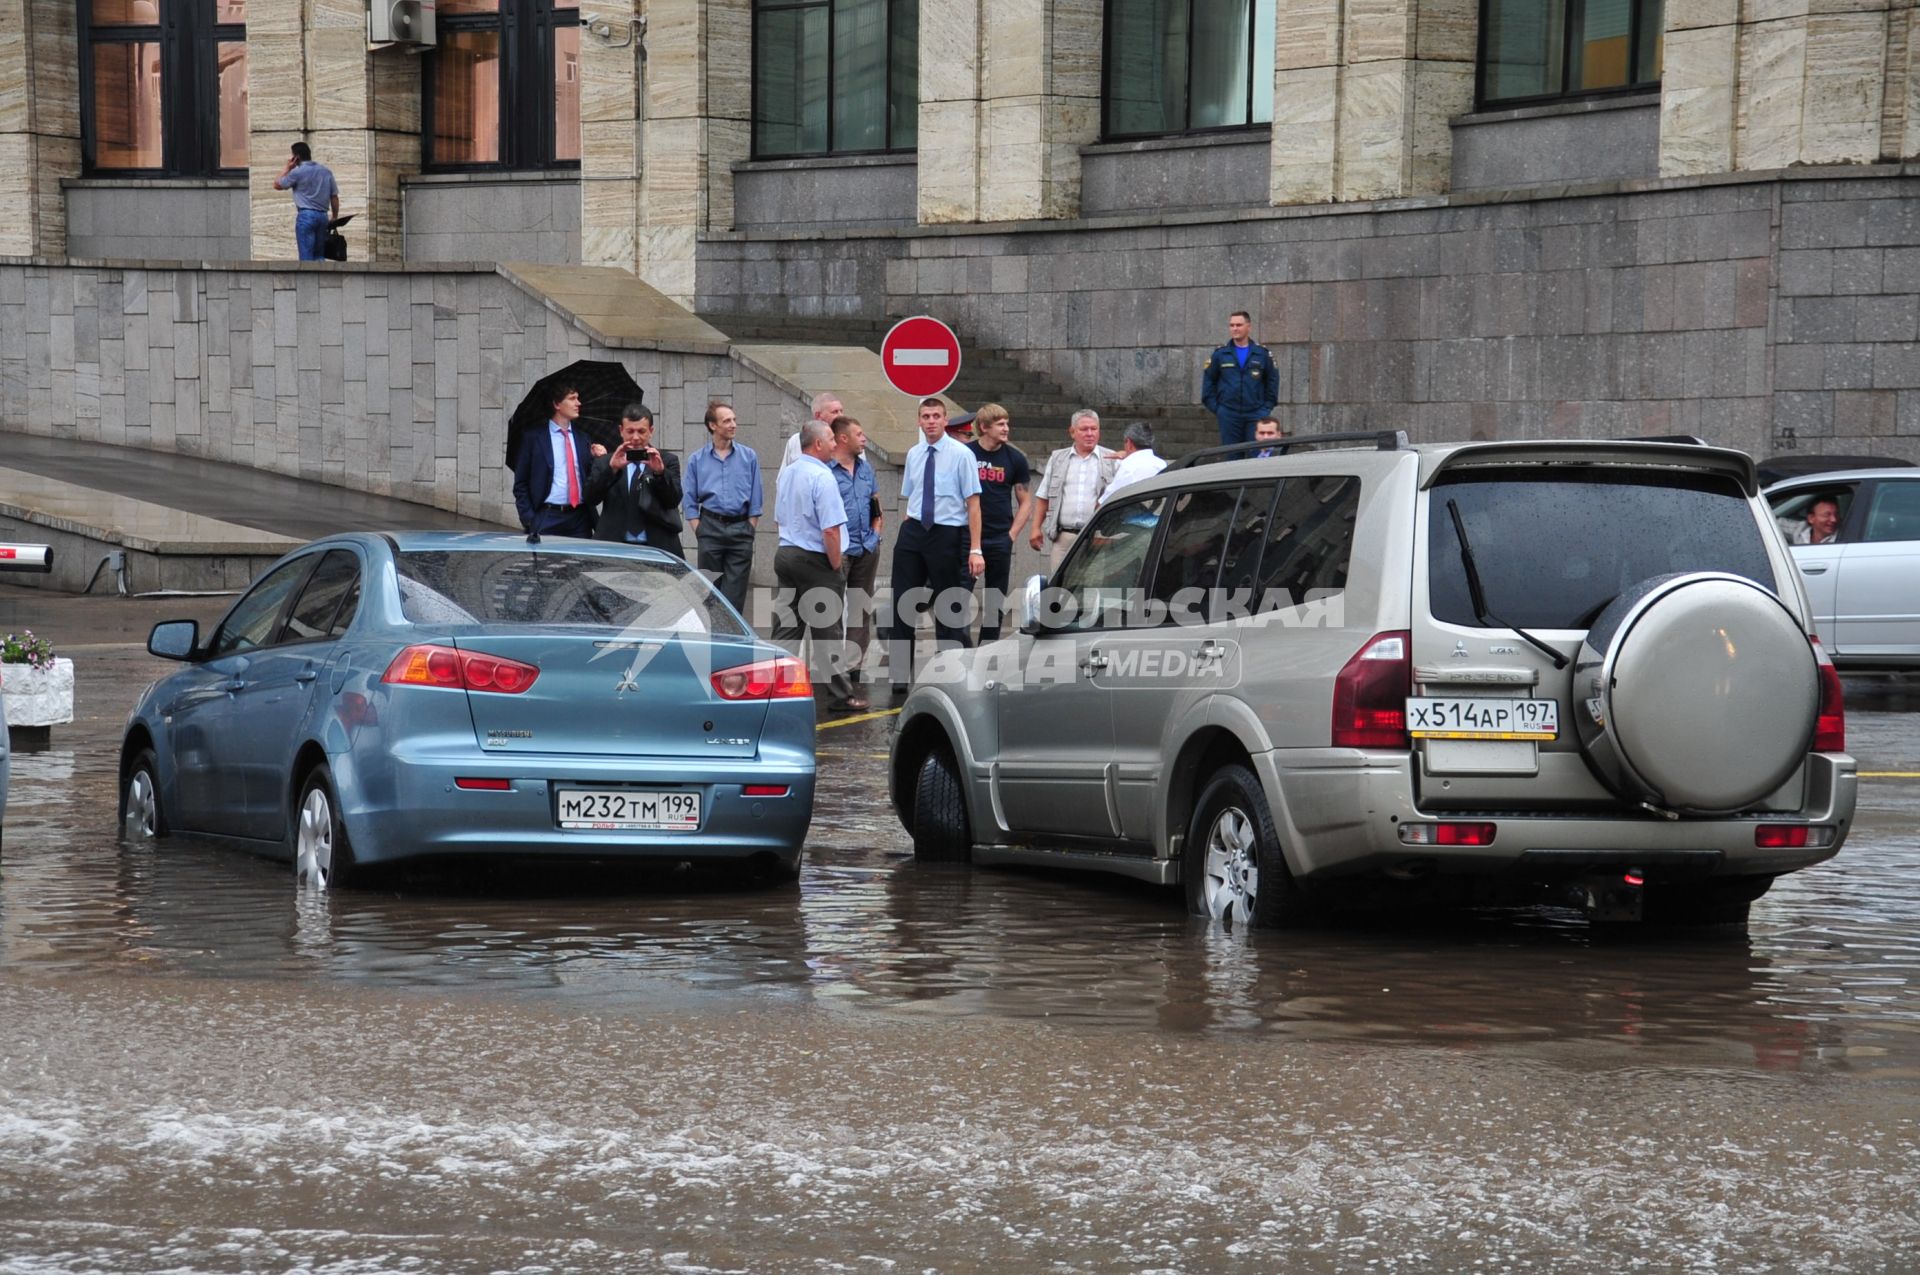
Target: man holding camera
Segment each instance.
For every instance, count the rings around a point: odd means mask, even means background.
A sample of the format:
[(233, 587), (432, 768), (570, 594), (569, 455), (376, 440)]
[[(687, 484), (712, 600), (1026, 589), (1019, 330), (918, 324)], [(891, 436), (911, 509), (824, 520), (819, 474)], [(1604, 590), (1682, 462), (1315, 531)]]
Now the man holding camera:
[(652, 445), (653, 420), (650, 411), (638, 402), (625, 407), (620, 428), (622, 445), (604, 460), (597, 460), (588, 484), (588, 501), (601, 505), (594, 536), (600, 540), (651, 546), (684, 559), (681, 543), (681, 511), (682, 489), (679, 458)]

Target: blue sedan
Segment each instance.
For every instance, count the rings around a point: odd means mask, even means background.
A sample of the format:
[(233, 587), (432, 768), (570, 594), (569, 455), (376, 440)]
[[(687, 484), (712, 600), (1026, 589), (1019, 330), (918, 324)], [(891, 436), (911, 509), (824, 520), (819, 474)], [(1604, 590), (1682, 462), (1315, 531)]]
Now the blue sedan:
[(761, 878), (792, 878), (811, 816), (815, 771), (813, 699), (804, 664), (757, 638), (711, 584), (678, 559), (655, 550), (567, 539), (532, 546), (517, 536), (398, 532), (333, 536), (296, 549), (264, 573), (203, 640), (193, 620), (155, 627), (147, 649), (185, 666), (147, 688), (130, 714), (120, 758), (122, 828), (135, 840), (182, 832), (232, 839), (294, 861), (297, 881), (343, 885), (357, 868), (437, 855), (736, 861)]

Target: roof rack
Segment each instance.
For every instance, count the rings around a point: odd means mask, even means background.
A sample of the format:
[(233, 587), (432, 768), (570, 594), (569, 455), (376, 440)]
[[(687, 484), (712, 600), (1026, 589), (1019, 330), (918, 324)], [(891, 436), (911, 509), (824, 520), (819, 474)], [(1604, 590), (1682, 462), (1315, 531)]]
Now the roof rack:
[(1411, 450), (1411, 445), (1405, 430), (1382, 430), (1378, 431), (1348, 432), (1299, 436), (1274, 440), (1255, 440), (1216, 446), (1193, 452), (1169, 464), (1166, 468), (1170, 471), (1215, 461), (1248, 458), (1251, 453), (1266, 452), (1276, 456), (1288, 454), (1293, 448), (1306, 445), (1324, 445), (1369, 446), (1380, 451)]

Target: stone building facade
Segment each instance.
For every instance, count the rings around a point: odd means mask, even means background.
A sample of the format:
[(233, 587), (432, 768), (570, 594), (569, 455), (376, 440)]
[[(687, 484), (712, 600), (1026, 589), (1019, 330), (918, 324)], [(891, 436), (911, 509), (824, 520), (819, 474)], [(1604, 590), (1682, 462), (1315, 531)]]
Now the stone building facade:
[[(930, 311), (1102, 406), (1191, 402), (1200, 354), (1219, 339), (1226, 310), (1247, 307), (1289, 371), (1286, 397), (1305, 428), (1402, 423), (1423, 437), (1693, 431), (1761, 451), (1797, 444), (1914, 454), (1920, 439), (1916, 336), (1920, 114), (1920, 17), (1901, 0), (1632, 0), (1627, 73), (1593, 89), (1491, 98), (1492, 18), (1598, 0), (1294, 0), (1250, 4), (1254, 109), (1233, 127), (1116, 128), (1116, 83), (1139, 77), (1129, 0), (917, 0), (904, 62), (887, 65), (917, 65), (910, 147), (767, 154), (764, 62), (780, 54), (764, 0), (598, 0), (577, 21), (577, 167), (429, 171), (432, 57), (368, 43), (366, 0), (244, 0), (247, 170), (192, 178), (104, 173), (87, 161), (82, 31), (75, 0), (0, 0), (0, 255), (55, 259), (281, 260), (292, 255), (292, 213), (272, 184), (290, 141), (305, 137), (338, 175), (357, 258), (419, 269), (506, 260), (617, 266), (706, 315), (818, 321)], [(1619, 53), (1589, 45), (1588, 66)]]

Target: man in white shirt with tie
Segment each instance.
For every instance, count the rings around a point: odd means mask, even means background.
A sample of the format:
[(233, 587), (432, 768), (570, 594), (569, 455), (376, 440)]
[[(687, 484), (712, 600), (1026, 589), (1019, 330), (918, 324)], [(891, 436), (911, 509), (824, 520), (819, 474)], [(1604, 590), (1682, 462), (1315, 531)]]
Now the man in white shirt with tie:
[(903, 696), (913, 676), (913, 644), (920, 617), (931, 601), (937, 642), (942, 649), (968, 646), (974, 602), (972, 579), (985, 571), (977, 464), (971, 450), (946, 434), (947, 412), (940, 398), (923, 398), (917, 418), (924, 438), (906, 453), (903, 480), (905, 516), (895, 544), (892, 574), (894, 613), (889, 658), (894, 693)]

